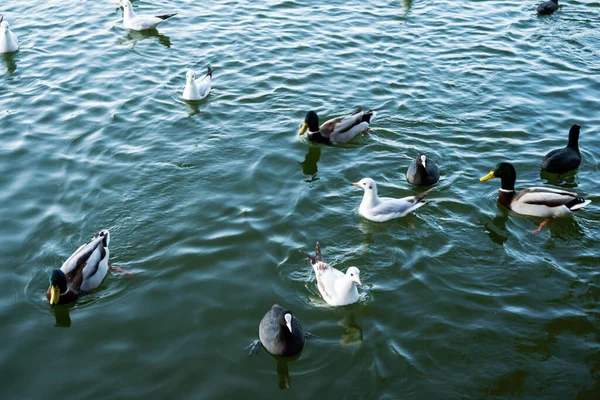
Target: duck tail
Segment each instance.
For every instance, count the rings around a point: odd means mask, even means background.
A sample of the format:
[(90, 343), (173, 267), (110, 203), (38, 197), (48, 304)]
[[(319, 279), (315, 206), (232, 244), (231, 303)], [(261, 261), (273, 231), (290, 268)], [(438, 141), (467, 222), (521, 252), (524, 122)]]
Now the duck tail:
[(162, 20), (165, 20), (170, 18), (178, 14), (176, 13), (172, 13), (174, 14), (168, 14), (155, 16), (158, 18)]
[(376, 113), (374, 111), (370, 110), (364, 113), (362, 118), (362, 122), (366, 122), (370, 124), (372, 117), (374, 117)]
[(419, 194), (414, 197), (416, 203), (417, 202), (422, 202), (425, 197), (432, 191), (436, 188), (434, 187), (433, 187)]
[(569, 203), (565, 204), (566, 207), (572, 211), (575, 211), (580, 209), (586, 206), (591, 203), (591, 200), (587, 200), (580, 197), (576, 197), (576, 198), (570, 201)]

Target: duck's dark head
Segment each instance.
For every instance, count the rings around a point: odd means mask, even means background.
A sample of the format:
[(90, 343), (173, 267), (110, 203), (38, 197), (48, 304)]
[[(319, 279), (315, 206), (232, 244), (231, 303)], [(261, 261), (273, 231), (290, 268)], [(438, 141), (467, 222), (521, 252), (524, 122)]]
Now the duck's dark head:
[(578, 149), (578, 141), (581, 127), (577, 124), (574, 124), (570, 129), (568, 147), (575, 148), (573, 149)]
[(516, 180), (516, 171), (513, 165), (509, 163), (504, 162), (496, 165), (496, 166), (491, 172), (484, 176), (480, 178), (481, 182), (489, 180), (493, 178), (501, 178), (501, 188), (505, 190), (514, 190), (514, 184)]
[(49, 280), (50, 286), (48, 290), (49, 294), (49, 301), (50, 305), (54, 305), (59, 303), (59, 299), (61, 294), (66, 293), (68, 289), (67, 284), (67, 280), (65, 275), (60, 269), (56, 269), (51, 272)]
[(283, 310), (280, 315), (279, 322), (280, 326), (285, 326), (287, 330), (288, 329), (290, 333), (293, 333), (292, 328), (292, 324), (293, 316), (290, 310)]
[(94, 235), (93, 240), (97, 239), (98, 238), (102, 238), (103, 246), (103, 247), (107, 248), (110, 242), (110, 235), (109, 230), (106, 229), (99, 232)]
[(299, 133), (301, 135), (305, 133), (308, 128), (310, 132), (317, 132), (319, 129), (319, 120), (318, 116), (316, 112), (311, 110), (312, 111), (307, 112), (304, 121), (300, 130)]

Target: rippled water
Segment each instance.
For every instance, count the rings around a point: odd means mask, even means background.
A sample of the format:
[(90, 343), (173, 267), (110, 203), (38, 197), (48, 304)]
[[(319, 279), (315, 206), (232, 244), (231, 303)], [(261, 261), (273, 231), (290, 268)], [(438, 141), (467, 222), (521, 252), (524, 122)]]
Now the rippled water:
[[(142, 13), (179, 12), (151, 35), (123, 30), (121, 9), (112, 1), (3, 1), (0, 9), (21, 41), (20, 52), (0, 58), (0, 223), (0, 398), (266, 398), (289, 396), (296, 398), (600, 398), (600, 314), (598, 146), (600, 119), (600, 2), (566, 1), (555, 16), (538, 18), (533, 1), (210, 1), (136, 1), (133, 8)], [(594, 202), (571, 219), (554, 220), (536, 237), (530, 233), (541, 220), (513, 215), (495, 203), (499, 181), (478, 182), (499, 161), (513, 161), (518, 171), (518, 186), (544, 185), (573, 188)], [(111, 263), (134, 273), (134, 279), (111, 272), (100, 288), (73, 305), (50, 308), (44, 298), (48, 273), (102, 227), (112, 230)], [(441, 167), (442, 179), (428, 204), (406, 218), (381, 224), (364, 221), (356, 214), (362, 193), (349, 185), (367, 175), (380, 182), (380, 195), (399, 197), (420, 191), (405, 183), (405, 168), (418, 151), (425, 151)], [(259, 320), (275, 301), (291, 308), (307, 330), (316, 335), (297, 361), (279, 362), (263, 352), (249, 358), (244, 348), (257, 337)], [(342, 147), (311, 146), (296, 133), (307, 109), (316, 109), (323, 119), (350, 112), (358, 106), (377, 110), (373, 133)], [(326, 260), (342, 269), (358, 265), (363, 283), (360, 304), (333, 309), (320, 300), (309, 263), (299, 250), (312, 251), (316, 240), (321, 242)], [(580, 123), (583, 164), (575, 177), (540, 179), (539, 165), (545, 152), (564, 145), (571, 124)], [(180, 99), (188, 67), (201, 73), (209, 63), (216, 69), (212, 94), (199, 103), (188, 104)]]

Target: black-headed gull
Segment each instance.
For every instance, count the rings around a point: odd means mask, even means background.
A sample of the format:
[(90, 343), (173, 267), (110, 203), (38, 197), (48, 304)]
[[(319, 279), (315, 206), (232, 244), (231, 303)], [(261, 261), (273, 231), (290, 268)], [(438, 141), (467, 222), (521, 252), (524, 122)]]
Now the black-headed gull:
[(183, 92), (182, 96), (184, 100), (188, 100), (192, 101), (196, 100), (200, 100), (206, 97), (209, 93), (211, 89), (212, 73), (215, 71), (208, 65), (206, 74), (201, 78), (196, 79), (196, 76), (194, 72), (190, 70), (187, 71), (186, 76), (186, 85)]
[(359, 210), (360, 215), (369, 220), (376, 222), (384, 222), (393, 219), (403, 217), (413, 211), (425, 204), (424, 197), (431, 192), (434, 188), (432, 188), (416, 196), (410, 196), (398, 199), (383, 197), (378, 197), (376, 182), (370, 178), (364, 178), (357, 183), (352, 183), (352, 185), (362, 188), (364, 192), (363, 198), (360, 205)]
[(360, 274), (359, 269), (353, 266), (349, 267), (345, 274), (324, 262), (321, 253), (321, 248), (317, 241), (316, 246), (315, 256), (305, 253), (310, 258), (316, 277), (318, 289), (323, 299), (331, 306), (341, 306), (355, 303), (360, 299), (356, 285), (361, 285)]
[(8, 21), (4, 20), (4, 16), (0, 16), (0, 53), (9, 53), (18, 51), (19, 46), (17, 37), (10, 29)]
[(123, 19), (124, 27), (128, 29), (137, 31), (153, 29), (165, 20), (177, 14), (177, 13), (168, 14), (155, 16), (141, 15), (136, 15), (129, 0), (121, 0), (120, 3), (124, 10)]

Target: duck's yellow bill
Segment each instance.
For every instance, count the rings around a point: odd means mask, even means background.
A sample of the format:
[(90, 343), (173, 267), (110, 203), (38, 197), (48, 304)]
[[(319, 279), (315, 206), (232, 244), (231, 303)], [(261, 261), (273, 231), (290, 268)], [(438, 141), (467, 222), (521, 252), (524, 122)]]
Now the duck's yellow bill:
[(362, 281), (361, 283), (360, 279), (357, 279), (357, 281), (355, 281), (359, 284), (358, 285), (362, 286)]
[(50, 300), (50, 305), (53, 305), (58, 304), (59, 300), (60, 293), (60, 289), (56, 285), (52, 285), (50, 289), (51, 293)]
[(480, 178), (480, 180), (481, 182), (489, 180), (495, 178), (494, 171), (492, 170), (491, 172), (484, 176)]
[(299, 135), (300, 135), (304, 134), (307, 129), (308, 129), (308, 125), (305, 121), (299, 131)]

